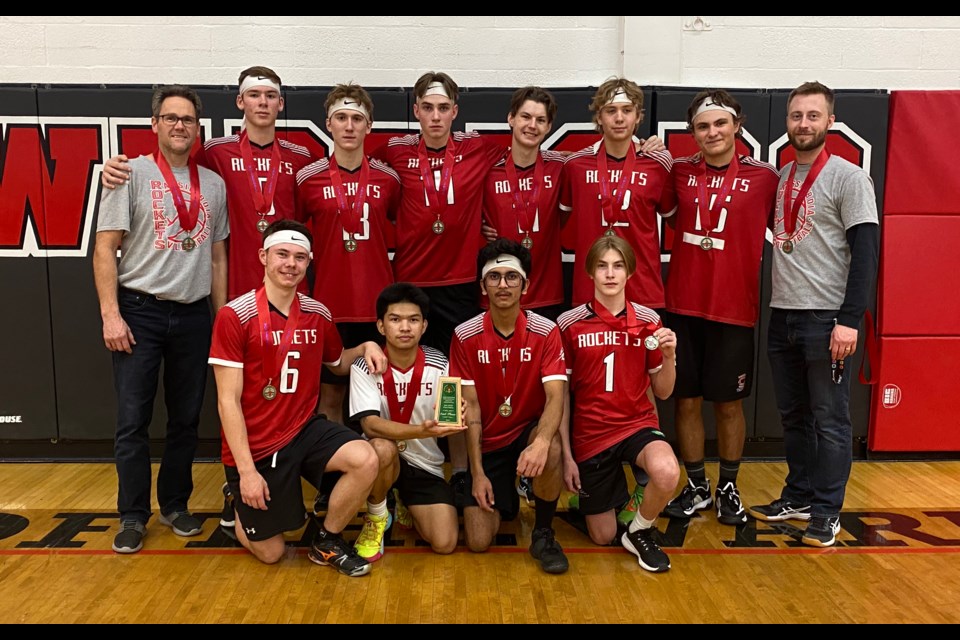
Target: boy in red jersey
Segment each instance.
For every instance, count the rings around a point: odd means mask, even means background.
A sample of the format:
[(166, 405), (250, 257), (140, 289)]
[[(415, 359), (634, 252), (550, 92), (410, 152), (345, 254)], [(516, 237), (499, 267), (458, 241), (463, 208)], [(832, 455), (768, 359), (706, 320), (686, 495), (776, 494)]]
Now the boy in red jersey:
[(614, 235), (597, 238), (584, 258), (585, 265), (594, 282), (594, 299), (561, 315), (558, 321), (562, 335), (573, 404), (566, 413), (560, 432), (563, 440), (564, 479), (568, 489), (579, 493), (579, 509), (585, 516), (589, 535), (596, 544), (609, 545), (618, 535), (616, 510), (628, 498), (623, 462), (644, 470), (649, 477), (642, 502), (626, 532), (621, 535), (622, 546), (638, 557), (641, 567), (652, 572), (669, 571), (670, 561), (659, 545), (654, 522), (676, 488), (680, 469), (671, 447), (659, 428), (658, 419), (647, 393), (648, 386), (660, 400), (670, 397), (675, 379), (676, 335), (661, 324), (659, 316), (647, 307), (629, 301), (624, 290), (637, 265), (628, 241)]

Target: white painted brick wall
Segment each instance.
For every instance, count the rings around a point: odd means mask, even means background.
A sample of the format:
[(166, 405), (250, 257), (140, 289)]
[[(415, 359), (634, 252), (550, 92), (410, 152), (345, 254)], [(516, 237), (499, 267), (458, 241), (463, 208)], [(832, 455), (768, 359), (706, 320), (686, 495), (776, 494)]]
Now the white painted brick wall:
[(554, 87), (595, 85), (612, 75), (623, 74), (643, 84), (688, 86), (787, 87), (815, 78), (836, 88), (953, 89), (960, 87), (960, 16), (701, 16), (711, 27), (701, 33), (682, 28), (696, 16), (386, 16), (364, 17), (316, 16), (179, 16), (146, 18), (133, 16), (0, 16), (0, 83), (137, 83), (180, 82), (199, 85), (233, 84), (240, 69), (258, 63), (276, 68), (287, 84), (322, 86), (349, 80), (370, 86), (410, 86), (424, 70), (447, 70), (462, 86), (516, 86), (531, 83)]

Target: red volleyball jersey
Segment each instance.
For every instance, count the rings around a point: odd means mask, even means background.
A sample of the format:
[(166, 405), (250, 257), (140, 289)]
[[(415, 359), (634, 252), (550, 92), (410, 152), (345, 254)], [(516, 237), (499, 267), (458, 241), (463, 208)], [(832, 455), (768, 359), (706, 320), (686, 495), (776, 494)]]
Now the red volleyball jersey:
[[(653, 331), (645, 331), (634, 337), (621, 329), (614, 328), (594, 313), (591, 302), (564, 313), (558, 318), (574, 404), (571, 413), (571, 442), (575, 460), (581, 463), (645, 428), (658, 428), (659, 424), (655, 410), (647, 395), (651, 373), (657, 372), (663, 364), (662, 352), (658, 349), (651, 351), (644, 346), (644, 338)], [(662, 327), (659, 316), (652, 310), (636, 303), (629, 303), (640, 323)]]
[[(727, 168), (719, 169), (706, 166), (705, 193), (712, 207), (705, 213), (699, 203), (699, 183), (705, 164), (699, 155), (675, 160), (670, 187), (679, 206), (673, 216), (674, 237), (666, 286), (666, 308), (672, 312), (737, 325), (751, 327), (755, 325), (759, 310), (759, 275), (766, 230), (774, 208), (779, 175), (772, 165), (744, 155), (737, 156), (738, 168), (730, 188), (723, 185)], [(709, 220), (711, 230), (705, 230), (705, 220)], [(722, 196), (724, 202), (716, 202)]]
[[(502, 153), (502, 147), (491, 139), (480, 136), (477, 132), (455, 132), (449, 136), (455, 147), (454, 165), (445, 194), (437, 193), (441, 204), (442, 234), (432, 231), (439, 212), (431, 205), (427, 190), (424, 186), (419, 165), (420, 134), (394, 137), (374, 155), (388, 163), (400, 177), (403, 193), (396, 217), (396, 250), (394, 258), (394, 272), (397, 281), (407, 281), (422, 287), (468, 283), (476, 281), (476, 254), (483, 242), (480, 232), (483, 186), (490, 168)], [(446, 148), (439, 150), (427, 150), (435, 191), (440, 187)]]
[[(230, 226), (228, 272), (228, 300), (262, 286), (265, 271), (258, 258), (258, 251), (262, 246), (262, 233), (256, 228), (261, 216), (256, 210), (252, 193), (252, 186), (242, 158), (239, 134), (207, 140), (203, 153), (198, 154), (198, 161), (220, 175), (226, 185)], [(313, 157), (305, 147), (278, 138), (271, 144), (263, 147), (250, 143), (252, 156), (256, 164), (255, 173), (261, 190), (270, 175), (273, 144), (280, 144), (280, 162), (272, 209), (263, 219), (269, 223), (281, 219), (294, 219), (296, 214), (295, 197), (295, 179), (297, 172), (312, 161)]]
[(325, 158), (312, 163), (297, 174), (297, 199), (299, 215), (312, 229), (315, 278), (312, 295), (330, 309), (334, 322), (376, 322), (375, 304), (378, 293), (394, 281), (388, 254), (387, 235), (391, 217), (399, 201), (400, 183), (396, 172), (379, 160), (371, 160), (365, 201), (359, 222), (359, 232), (353, 235), (356, 251), (347, 251), (347, 233), (344, 229), (344, 214), (353, 215), (352, 208), (356, 198), (360, 171), (339, 170), (350, 210), (339, 214), (338, 200), (331, 178), (329, 159)]
[[(527, 319), (526, 334), (522, 345), (514, 343), (517, 333), (506, 339), (494, 330), (484, 330), (484, 312), (458, 326), (452, 339), (450, 361), (450, 375), (462, 378), (462, 384), (475, 386), (479, 400), (482, 424), (481, 448), (483, 452), (495, 451), (512, 443), (527, 425), (541, 416), (546, 402), (544, 384), (552, 380), (566, 380), (566, 364), (557, 324), (531, 311), (524, 311)], [(506, 381), (511, 392), (510, 401), (512, 412), (507, 418), (501, 415), (498, 409), (505, 399), (499, 395), (497, 376), (504, 376), (499, 363), (505, 364), (519, 355), (520, 361), (516, 381)]]
[[(559, 210), (560, 180), (565, 157), (556, 151), (541, 150), (543, 162), (543, 181), (535, 207), (532, 202), (527, 213), (516, 206), (514, 190), (506, 166), (512, 159), (509, 151), (495, 164), (488, 175), (484, 189), (483, 212), (485, 220), (498, 231), (498, 236), (522, 242), (529, 234), (532, 265), (529, 290), (522, 298), (522, 307), (531, 309), (560, 304), (564, 300)], [(522, 197), (529, 197), (534, 187), (535, 165), (525, 168), (516, 168), (516, 176)]]
[[(215, 319), (209, 364), (243, 369), (243, 385), (241, 402), (251, 453), (255, 461), (273, 454), (292, 440), (315, 412), (319, 397), (321, 367), (325, 364), (338, 365), (343, 349), (339, 334), (326, 307), (304, 294), (298, 294), (301, 311), (297, 327), (285, 328), (287, 318), (270, 306), (271, 336), (274, 344), (280, 344), (286, 331), (295, 331), (278, 378), (271, 382), (278, 392), (273, 400), (263, 398), (263, 389), (269, 382), (263, 368), (263, 353), (256, 301), (256, 291), (250, 291), (222, 307)], [(236, 464), (226, 439), (221, 430), (223, 463), (232, 466)]]
[[(597, 143), (568, 157), (564, 166), (560, 203), (561, 210), (572, 213), (568, 224), (575, 224), (576, 238), (572, 303), (577, 306), (593, 298), (594, 285), (584, 272), (586, 255), (594, 241), (610, 229), (629, 242), (636, 255), (637, 270), (627, 282), (626, 297), (648, 307), (661, 308), (665, 305), (661, 271), (661, 260), (658, 212), (669, 212), (676, 206), (669, 198), (668, 186), (673, 157), (666, 150), (649, 154), (637, 153), (633, 174), (627, 181), (620, 209), (614, 212), (616, 219), (607, 221), (601, 205), (601, 185), (598, 175)], [(611, 190), (615, 190), (620, 180), (624, 161), (607, 157), (607, 166)]]

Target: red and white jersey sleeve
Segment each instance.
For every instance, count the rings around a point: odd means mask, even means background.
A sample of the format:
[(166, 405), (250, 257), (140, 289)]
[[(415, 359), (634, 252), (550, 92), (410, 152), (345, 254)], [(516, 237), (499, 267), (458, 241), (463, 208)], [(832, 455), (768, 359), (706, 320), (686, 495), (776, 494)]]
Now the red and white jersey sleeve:
[[(258, 257), (258, 251), (262, 246), (262, 235), (256, 226), (261, 217), (254, 205), (251, 182), (243, 162), (238, 134), (209, 140), (205, 143), (202, 163), (220, 175), (226, 184), (230, 225), (228, 273), (228, 300), (263, 285), (264, 271)], [(313, 160), (308, 148), (277, 138), (273, 144), (280, 144), (280, 165), (272, 210), (263, 218), (269, 223), (281, 219), (294, 219), (296, 215), (295, 192), (295, 179), (297, 172)], [(271, 172), (272, 144), (265, 147), (250, 144), (255, 165), (255, 173), (262, 189)]]
[[(558, 319), (562, 337), (573, 402), (571, 421), (571, 440), (575, 461), (581, 462), (606, 450), (642, 429), (658, 427), (658, 419), (654, 408), (647, 395), (651, 375), (662, 367), (662, 352), (658, 349), (649, 352), (642, 343), (646, 333), (636, 336), (615, 329), (594, 314), (590, 302), (562, 314)], [(648, 308), (631, 302), (641, 324), (655, 324), (657, 328), (662, 326), (659, 316)]]
[[(506, 162), (513, 161), (509, 151), (494, 166), (487, 177), (484, 190), (483, 207), (484, 219), (497, 231), (499, 236), (521, 242), (529, 234), (532, 244), (531, 248), (532, 270), (529, 289), (522, 299), (523, 308), (533, 309), (561, 304), (564, 300), (559, 208), (560, 180), (565, 157), (557, 152), (544, 150), (540, 152), (544, 162), (544, 176), (537, 207), (532, 212), (529, 229), (524, 228), (524, 221), (521, 212), (516, 209), (513, 190), (506, 168)], [(535, 165), (525, 168), (516, 168), (520, 192), (526, 197), (533, 188)]]
[[(759, 313), (759, 275), (766, 230), (774, 208), (779, 175), (773, 166), (744, 155), (738, 156), (739, 170), (723, 203), (715, 203), (722, 189), (726, 169), (706, 168), (706, 194), (712, 206), (709, 217), (712, 229), (706, 230), (699, 203), (698, 183), (704, 164), (699, 155), (677, 159), (673, 166), (672, 188), (675, 192), (678, 205), (675, 215), (673, 243), (666, 287), (666, 308), (673, 312), (741, 326), (754, 327)], [(700, 244), (708, 234), (711, 240), (711, 249), (705, 251)]]
[[(339, 211), (338, 202), (329, 171), (329, 159), (324, 158), (309, 165), (297, 174), (297, 199), (300, 218), (310, 225), (313, 236), (315, 278), (312, 296), (321, 301), (330, 309), (335, 322), (376, 322), (376, 297), (385, 287), (394, 282), (387, 244), (389, 221), (388, 216), (398, 205), (400, 194), (399, 177), (390, 167), (378, 160), (370, 160), (369, 182), (360, 225), (360, 233), (355, 235), (356, 252), (347, 251), (344, 242), (347, 238)], [(360, 169), (351, 172), (340, 168), (340, 174), (350, 205), (355, 201)]]
[[(597, 154), (598, 144), (568, 156), (564, 168), (561, 190), (560, 207), (572, 216), (568, 223), (575, 225), (576, 242), (572, 301), (575, 306), (593, 298), (593, 282), (584, 276), (586, 254), (594, 241), (613, 225), (615, 232), (630, 243), (636, 255), (637, 272), (627, 281), (626, 297), (650, 308), (662, 308), (664, 304), (664, 292), (661, 273), (661, 259), (658, 212), (665, 213), (675, 208), (668, 187), (673, 160), (668, 151), (637, 154), (633, 174), (628, 180), (618, 220), (606, 220), (601, 205), (601, 186), (598, 177)], [(607, 157), (611, 189), (615, 189), (619, 182), (624, 162)]]
[[(295, 331), (278, 379), (268, 379), (263, 366), (263, 352), (258, 324), (255, 291), (250, 291), (227, 304), (218, 312), (214, 325), (209, 361), (211, 365), (243, 369), (243, 384), (241, 403), (251, 453), (255, 461), (271, 455), (291, 441), (314, 414), (319, 397), (321, 367), (325, 364), (335, 365), (339, 363), (343, 349), (341, 341), (328, 309), (312, 298), (298, 293), (301, 311), (297, 327), (285, 328), (287, 318), (270, 306), (271, 338), (274, 344), (280, 344), (286, 331)], [(235, 462), (226, 439), (222, 436), (222, 457), (224, 464), (234, 466)], [(269, 381), (279, 391), (273, 400), (266, 400), (261, 393)]]
[[(525, 311), (528, 324), (523, 346), (514, 343), (515, 334), (506, 339), (496, 332), (491, 337), (483, 331), (483, 313), (458, 326), (452, 339), (450, 364), (451, 376), (461, 377), (463, 386), (475, 386), (480, 404), (482, 427), (481, 448), (483, 452), (495, 451), (512, 443), (528, 424), (540, 418), (546, 402), (544, 384), (550, 381), (567, 379), (563, 347), (557, 325), (548, 319), (531, 311)], [(514, 357), (520, 357), (520, 365), (510, 399), (512, 412), (507, 418), (500, 415), (499, 408), (505, 399), (498, 394), (497, 376), (504, 376), (499, 362), (507, 363)], [(492, 350), (488, 345), (491, 341), (494, 346)]]
[[(432, 226), (437, 219), (435, 208), (430, 206), (427, 192), (422, 182), (418, 155), (420, 134), (392, 138), (377, 152), (399, 175), (402, 186), (402, 197), (396, 218), (396, 246), (394, 269), (396, 280), (410, 282), (419, 286), (432, 286), (462, 284), (476, 281), (476, 255), (484, 241), (480, 232), (483, 189), (488, 171), (504, 150), (498, 143), (475, 132), (456, 132), (450, 135), (456, 146), (455, 167), (446, 193), (437, 195), (446, 203), (441, 216), (445, 229), (441, 234), (433, 233)], [(446, 149), (427, 151), (433, 171), (434, 185), (439, 184)]]

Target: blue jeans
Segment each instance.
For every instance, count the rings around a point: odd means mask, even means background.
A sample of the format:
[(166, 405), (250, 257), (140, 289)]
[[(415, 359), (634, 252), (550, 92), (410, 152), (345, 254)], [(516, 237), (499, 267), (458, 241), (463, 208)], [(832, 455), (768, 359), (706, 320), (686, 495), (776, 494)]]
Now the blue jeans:
[(136, 342), (131, 353), (113, 352), (114, 382), (118, 405), (115, 445), (115, 454), (118, 477), (118, 510), (122, 520), (136, 520), (145, 524), (151, 516), (151, 467), (149, 433), (161, 362), (164, 366), (165, 401), (168, 417), (165, 445), (157, 481), (157, 497), (162, 515), (185, 510), (193, 488), (192, 466), (198, 440), (198, 426), (207, 375), (207, 365), (211, 336), (211, 319), (207, 299), (190, 304), (159, 300), (146, 294), (121, 289), (118, 295), (119, 309)]
[(852, 460), (852, 427), (849, 412), (850, 380), (852, 372), (847, 370), (839, 384), (833, 382), (829, 346), (837, 312), (826, 310), (792, 310), (772, 309), (768, 336), (768, 355), (771, 366), (776, 399), (782, 423), (788, 472), (781, 497), (795, 503), (809, 505), (813, 516), (833, 516), (839, 514), (843, 503)]

